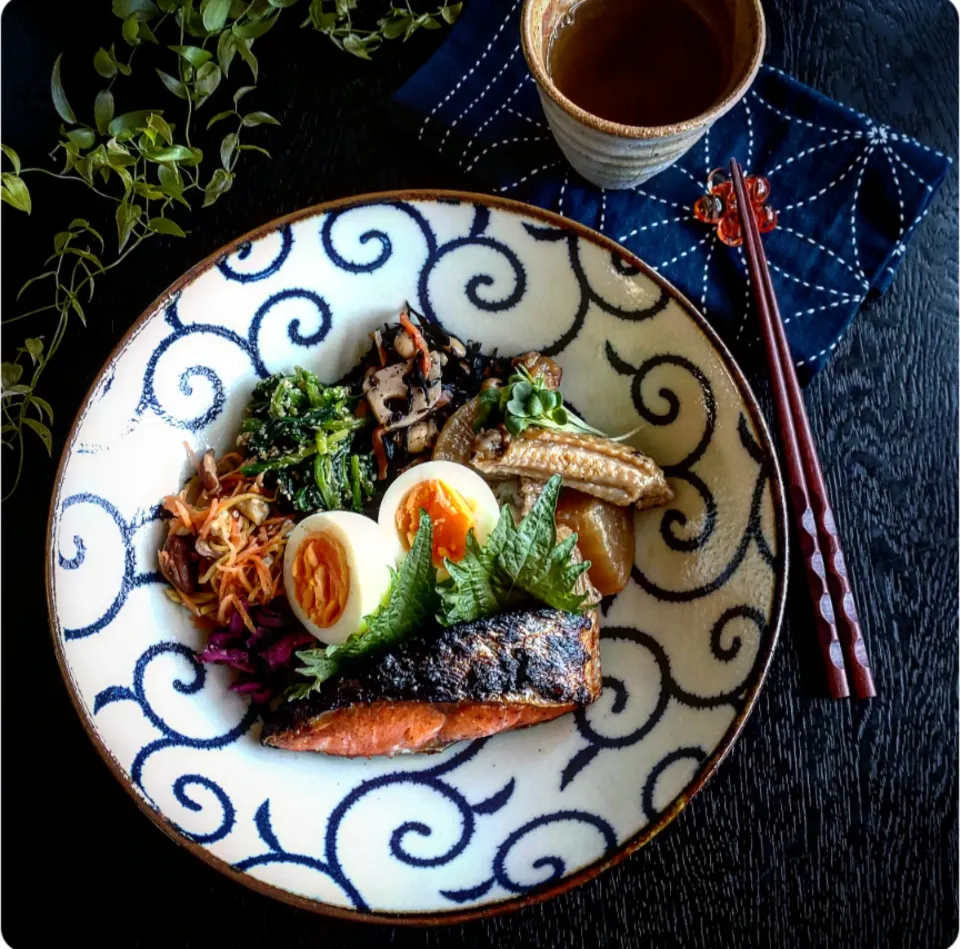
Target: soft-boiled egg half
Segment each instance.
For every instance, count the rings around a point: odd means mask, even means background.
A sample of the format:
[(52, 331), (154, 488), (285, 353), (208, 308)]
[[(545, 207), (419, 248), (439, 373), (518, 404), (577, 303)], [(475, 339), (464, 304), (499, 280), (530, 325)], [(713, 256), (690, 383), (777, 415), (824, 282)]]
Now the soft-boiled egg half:
[(373, 520), (359, 514), (345, 511), (315, 513), (299, 522), (289, 536), (284, 554), (284, 583), (287, 597), (296, 616), (309, 632), (324, 643), (338, 645), (359, 629), (364, 616), (376, 611), (390, 585), (390, 569), (396, 562), (396, 551)]
[(440, 571), (441, 578), (447, 574), (442, 568), (444, 557), (458, 563), (465, 556), (467, 531), (473, 530), (478, 541), (483, 544), (496, 525), (499, 515), (499, 506), (491, 489), (479, 474), (463, 465), (447, 461), (431, 461), (417, 465), (400, 475), (386, 491), (379, 509), (379, 525), (384, 534), (395, 539), (394, 555), (398, 558), (409, 551), (418, 530), (421, 509), (427, 510), (433, 526), (433, 563)]

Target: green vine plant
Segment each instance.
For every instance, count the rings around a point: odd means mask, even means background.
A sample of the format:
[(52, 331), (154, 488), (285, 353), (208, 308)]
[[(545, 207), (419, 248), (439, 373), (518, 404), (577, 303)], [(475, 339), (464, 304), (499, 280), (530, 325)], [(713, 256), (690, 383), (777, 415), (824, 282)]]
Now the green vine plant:
[[(76, 217), (53, 237), (53, 250), (42, 271), (25, 282), (18, 293), (41, 303), (2, 321), (5, 325), (27, 320), (42, 321), (44, 332), (25, 338), (11, 360), (2, 363), (0, 440), (17, 456), (16, 473), (3, 499), (9, 498), (19, 484), (31, 432), (52, 455), (53, 407), (37, 393), (40, 382), (75, 319), (84, 326), (97, 281), (157, 235), (183, 238), (187, 233), (176, 219), (196, 206), (209, 207), (232, 188), (244, 152), (257, 152), (269, 158), (268, 150), (245, 139), (251, 129), (280, 123), (266, 111), (246, 110), (246, 97), (257, 89), (260, 68), (253, 47), (297, 0), (112, 0), (112, 11), (121, 21), (121, 54), (114, 43), (96, 50), (92, 66), (105, 83), (94, 99), (91, 122), (78, 117), (63, 88), (58, 56), (51, 75), (51, 96), (61, 123), (60, 140), (49, 156), (63, 164), (59, 171), (41, 167), (23, 167), (18, 153), (4, 143), (0, 148), (11, 168), (0, 172), (0, 199), (28, 215), (33, 207), (25, 176), (42, 175), (81, 184), (108, 204), (116, 232), (115, 244), (84, 218)], [(462, 5), (446, 3), (431, 12), (416, 12), (410, 5), (392, 6), (369, 29), (354, 24), (359, 0), (310, 0), (301, 26), (318, 30), (340, 49), (365, 60), (387, 40), (406, 39), (420, 29), (435, 29), (455, 21)], [(159, 84), (177, 100), (177, 122), (167, 109), (116, 111), (115, 86), (132, 73), (135, 55), (144, 47), (155, 47), (164, 68), (153, 67)], [(207, 174), (210, 162), (194, 143), (198, 113), (232, 74), (247, 80), (232, 91), (232, 106), (209, 117), (204, 129), (220, 126), (219, 165)]]

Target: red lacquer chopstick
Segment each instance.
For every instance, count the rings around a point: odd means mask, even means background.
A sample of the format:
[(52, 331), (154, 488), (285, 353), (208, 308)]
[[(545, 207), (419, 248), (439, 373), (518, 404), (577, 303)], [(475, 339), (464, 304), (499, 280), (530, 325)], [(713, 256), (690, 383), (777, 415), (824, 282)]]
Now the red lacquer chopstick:
[(784, 447), (791, 497), (808, 584), (813, 602), (822, 664), (828, 693), (835, 698), (847, 697), (852, 689), (855, 698), (869, 698), (876, 693), (825, 483), (810, 428), (753, 211), (747, 197), (740, 165), (732, 160), (731, 169), (749, 271), (754, 290), (771, 375), (772, 389)]

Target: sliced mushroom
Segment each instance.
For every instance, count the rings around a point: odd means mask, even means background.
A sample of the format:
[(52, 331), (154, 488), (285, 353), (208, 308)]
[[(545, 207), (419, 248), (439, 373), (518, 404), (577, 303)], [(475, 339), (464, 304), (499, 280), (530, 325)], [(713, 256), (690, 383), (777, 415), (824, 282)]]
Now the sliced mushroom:
[(385, 366), (387, 362), (386, 352), (383, 344), (382, 335), (379, 329), (370, 334), (375, 344), (381, 366)]
[[(438, 359), (431, 358), (430, 370), (427, 376), (425, 388), (415, 383), (414, 361), (410, 360), (390, 366), (373, 373), (368, 373), (364, 381), (363, 388), (372, 411), (386, 431), (408, 427), (423, 418), (439, 405), (441, 398), (441, 367)], [(395, 400), (403, 400), (404, 408), (400, 409), (388, 404)]]
[(221, 554), (212, 547), (208, 541), (204, 539), (198, 539), (195, 544), (195, 551), (201, 556), (209, 560), (217, 560)]
[[(509, 442), (509, 435), (501, 427), (481, 431), (476, 434), (473, 446), (473, 452), (483, 459), (495, 457), (502, 453)], [(513, 475), (504, 475), (505, 478)]]
[(409, 369), (410, 363), (398, 363), (380, 370), (368, 369), (363, 382), (363, 389), (371, 403), (371, 407), (373, 407), (372, 393), (375, 398), (385, 400), (405, 397), (407, 388), (404, 378)]
[(522, 516), (526, 516), (532, 509), (537, 500), (540, 496), (545, 486), (545, 482), (541, 482), (525, 477), (519, 478), (519, 487), (518, 492)]
[(258, 526), (264, 522), (269, 516), (270, 512), (270, 504), (262, 498), (256, 497), (250, 497), (238, 502), (237, 505), (241, 513)]
[(185, 594), (190, 595), (196, 590), (197, 571), (196, 564), (190, 559), (190, 545), (186, 538), (176, 534), (169, 534), (165, 543), (158, 555), (158, 562), (161, 573), (176, 589)]
[(393, 341), (393, 345), (396, 352), (399, 357), (404, 360), (412, 359), (415, 354), (416, 350), (414, 342), (406, 331), (401, 330), (396, 333)]
[(434, 420), (430, 418), (421, 420), (413, 424), (407, 431), (406, 447), (409, 454), (420, 454), (432, 446), (438, 434), (438, 429)]
[(515, 358), (511, 363), (516, 367), (525, 367), (533, 378), (542, 377), (543, 383), (547, 388), (554, 389), (559, 388), (562, 375), (562, 369), (554, 360), (535, 351), (531, 351)]
[(219, 512), (210, 524), (208, 533), (211, 537), (224, 543), (228, 543), (231, 533), (231, 526), (232, 516), (235, 512), (229, 509), (226, 509)]
[(219, 494), (221, 489), (217, 471), (217, 466), (214, 451), (211, 449), (206, 451), (202, 457), (199, 467), (199, 474), (202, 485), (208, 494), (213, 495)]

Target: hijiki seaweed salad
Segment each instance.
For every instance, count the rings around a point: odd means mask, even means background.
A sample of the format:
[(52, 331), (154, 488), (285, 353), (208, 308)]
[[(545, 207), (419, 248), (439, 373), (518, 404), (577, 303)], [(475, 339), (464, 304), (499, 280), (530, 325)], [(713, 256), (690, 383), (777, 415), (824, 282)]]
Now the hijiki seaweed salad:
[(560, 366), (534, 351), (511, 358), (481, 353), (481, 344), (451, 337), (404, 306), (396, 321), (371, 334), (370, 349), (346, 378), (327, 385), (305, 367), (273, 375), (254, 387), (235, 445), (219, 457), (209, 449), (195, 460), (196, 471), (179, 492), (163, 499), (167, 532), (157, 558), (170, 598), (191, 612), (207, 638), (198, 659), (228, 666), (236, 673), (231, 687), (261, 708), (263, 745), (352, 757), (436, 751), (454, 742), (547, 721), (597, 699), (601, 688), (597, 608), (601, 598), (624, 589), (634, 558), (633, 511), (666, 503), (673, 493), (653, 459), (588, 425), (563, 403)]

